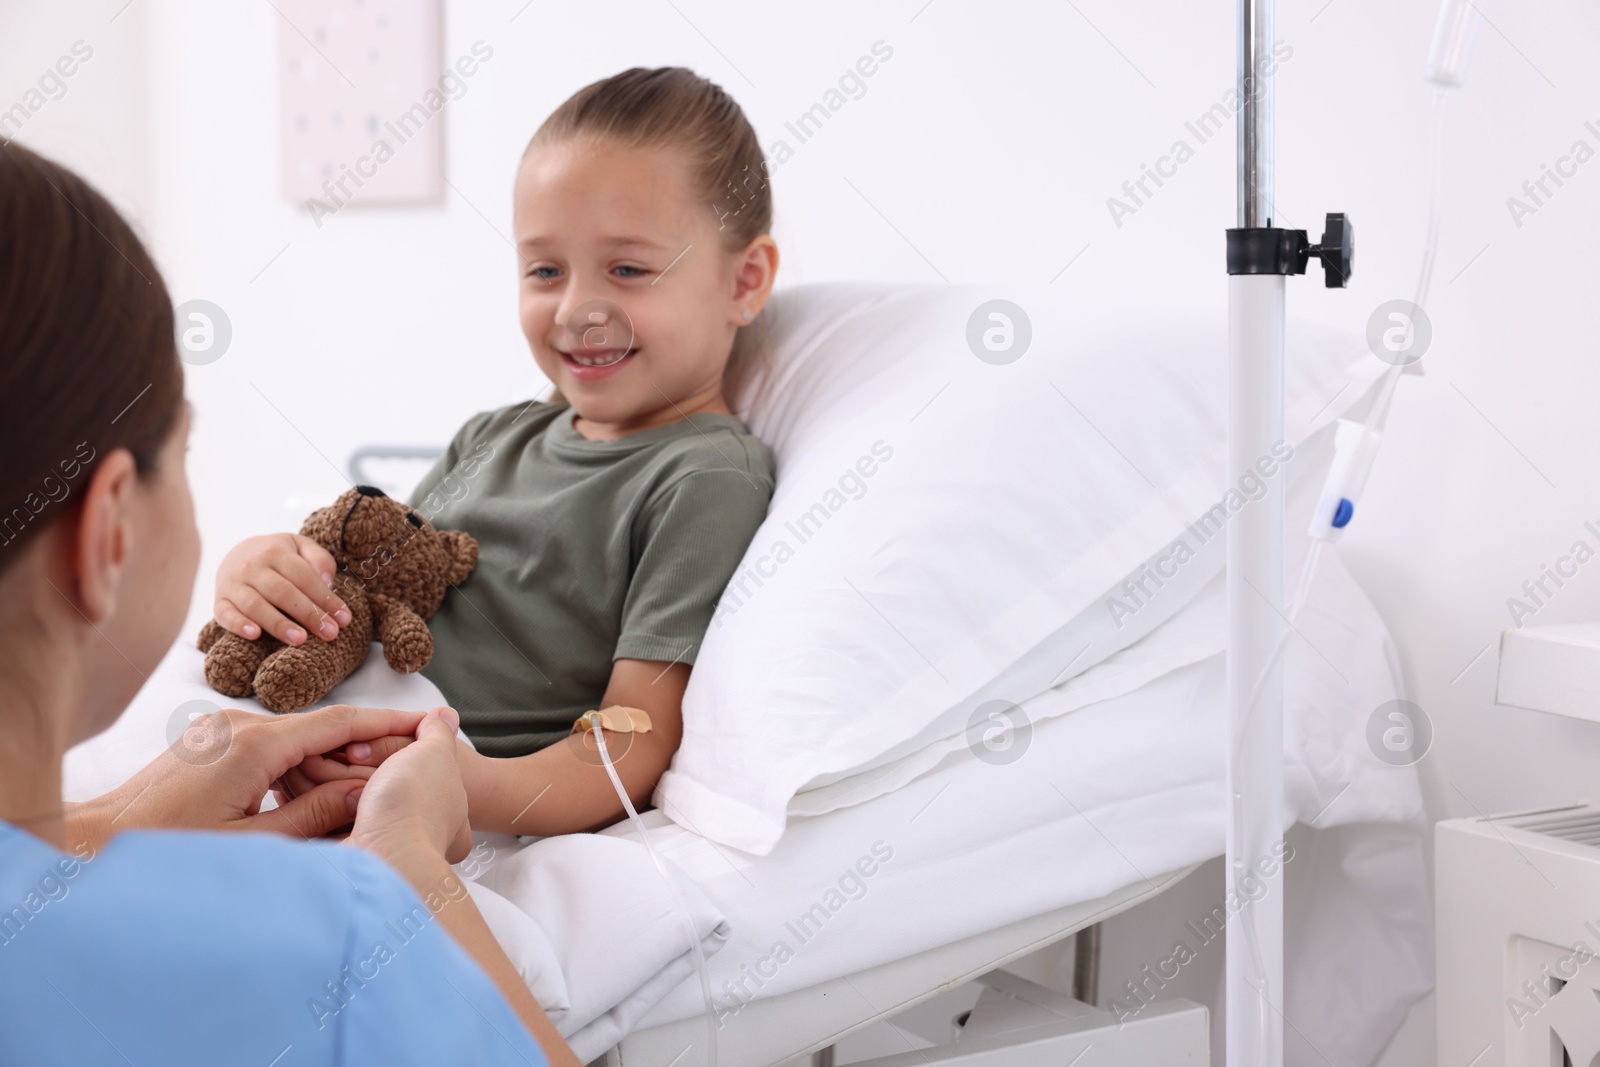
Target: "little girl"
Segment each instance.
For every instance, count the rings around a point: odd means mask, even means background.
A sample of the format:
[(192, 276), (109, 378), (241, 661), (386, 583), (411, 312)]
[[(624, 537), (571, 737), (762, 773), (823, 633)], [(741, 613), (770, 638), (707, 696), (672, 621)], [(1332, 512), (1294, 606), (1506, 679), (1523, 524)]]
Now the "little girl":
[[(481, 554), (474, 574), (450, 591), (430, 623), (436, 650), (426, 672), (456, 709), (476, 751), (460, 746), (473, 829), (545, 836), (603, 827), (624, 812), (592, 745), (568, 731), (586, 710), (617, 705), (643, 709), (653, 722), (649, 732), (606, 735), (620, 777), (636, 805), (646, 803), (681, 738), (681, 699), (716, 602), (766, 512), (775, 473), (769, 450), (731, 413), (727, 400), (749, 368), (750, 330), (770, 295), (778, 262), (762, 151), (741, 108), (718, 87), (682, 68), (633, 69), (588, 86), (563, 103), (534, 134), (513, 185), (521, 325), (538, 368), (557, 386), (550, 402), (524, 401), (471, 417), (413, 493), (409, 504), (437, 527), (465, 530), (477, 539)], [(292, 645), (335, 637), (350, 613), (330, 590), (334, 562), (325, 550), (295, 533), (246, 539), (219, 566), (215, 618), (249, 640), (267, 631)], [(281, 783), (291, 794), (327, 777), (366, 772), (388, 752), (357, 745), (344, 754), (353, 767), (312, 759)]]

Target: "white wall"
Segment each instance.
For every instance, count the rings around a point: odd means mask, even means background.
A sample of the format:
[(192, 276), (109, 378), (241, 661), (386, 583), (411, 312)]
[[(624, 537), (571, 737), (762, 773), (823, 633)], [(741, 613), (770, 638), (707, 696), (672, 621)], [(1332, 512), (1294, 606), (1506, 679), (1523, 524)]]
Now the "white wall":
[[(97, 0), (72, 4), (7, 4), (0, 8), (0, 138), (15, 137), (32, 148), (67, 161), (92, 178), (124, 210), (140, 214), (148, 205), (151, 170), (145, 150), (147, 119), (145, 25), (139, 6), (118, 13), (125, 0)], [(62, 78), (54, 66), (65, 56), (72, 75)], [(75, 43), (90, 57), (80, 64), (72, 55)], [(6, 124), (5, 115), (19, 104), (25, 108)]]
[[(514, 160), (539, 119), (576, 87), (633, 64), (685, 63), (722, 82), (745, 106), (768, 144), (880, 38), (895, 56), (776, 176), (783, 284), (838, 278), (1026, 282), (1053, 282), (1065, 300), (1138, 290), (1151, 308), (1203, 301), (1225, 314), (1222, 229), (1232, 223), (1232, 134), (1208, 142), (1147, 205), (1116, 228), (1104, 203), (1231, 86), (1233, 3), (1131, 5), (1085, 0), (1072, 5), (946, 0), (773, 6), (704, 0), (558, 5), (517, 1), (448, 4), (444, 60), (483, 38), (496, 52), (447, 116), (447, 201), (435, 208), (347, 210), (318, 227), (277, 195), (274, 59), (279, 17), (270, 4), (140, 0), (110, 23), (122, 1), (0, 8), (0, 107), (78, 37), (97, 50), (64, 99), (33, 117), (21, 137), (82, 167), (142, 222), (178, 298), (217, 301), (234, 320), (234, 347), (218, 364), (189, 370), (199, 418), (192, 454), (208, 548), (192, 621), (209, 615), (209, 576), (222, 549), (247, 532), (288, 525), (343, 484), (335, 469), (357, 443), (443, 440), (471, 412), (532, 394), (541, 385), (515, 325), (508, 192)], [(1511, 623), (1505, 600), (1571, 544), (1600, 513), (1593, 468), (1597, 442), (1600, 161), (1589, 162), (1535, 215), (1514, 226), (1505, 201), (1581, 137), (1600, 150), (1600, 64), (1600, 8), (1574, 0), (1537, 5), (1490, 4), (1468, 86), (1448, 101), (1444, 229), (1431, 305), (1437, 335), (1425, 377), (1403, 381), (1384, 454), (1343, 552), (1397, 633), (1414, 696), (1433, 719), (1437, 742), (1420, 767), (1437, 818), (1594, 796), (1600, 728), (1494, 705), (1496, 634)], [(1347, 210), (1358, 225), (1356, 282), (1348, 292), (1328, 292), (1314, 276), (1291, 284), (1291, 311), (1361, 328), (1376, 304), (1412, 293), (1423, 237), (1426, 89), (1421, 79), (1435, 9), (1432, 1), (1283, 0), (1276, 33), (1295, 50), (1278, 75), (1280, 223), (1320, 232), (1323, 211)], [(1532, 622), (1600, 618), (1600, 561), (1584, 569)]]

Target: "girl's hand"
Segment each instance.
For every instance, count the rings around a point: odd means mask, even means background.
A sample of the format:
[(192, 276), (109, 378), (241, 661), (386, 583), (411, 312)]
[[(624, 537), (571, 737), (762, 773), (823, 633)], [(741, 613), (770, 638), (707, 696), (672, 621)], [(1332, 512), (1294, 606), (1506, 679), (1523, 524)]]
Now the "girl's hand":
[(355, 792), (358, 799), (354, 826), (347, 843), (366, 849), (404, 872), (419, 861), (442, 857), (449, 863), (459, 862), (470, 852), (472, 844), (467, 798), (457, 761), (456, 730), (460, 720), (454, 710), (443, 706), (427, 713), (415, 730), (415, 742), (390, 755)]
[(297, 766), (289, 770), (273, 786), (273, 792), (280, 805), (323, 784), (350, 779), (368, 780), (378, 766), (391, 755), (415, 741), (414, 735), (394, 735), (349, 744), (336, 751), (308, 757)]
[(416, 731), (422, 713), (335, 705), (296, 715), (266, 716), (230, 708), (196, 720), (185, 737), (118, 789), (72, 810), (77, 835), (97, 845), (118, 830), (139, 827), (266, 830), (307, 838), (320, 837), (352, 822), (357, 810), (350, 795), (364, 784), (356, 778), (329, 782), (304, 791), (277, 809), (260, 812), (261, 802), (271, 786), (308, 758), (353, 744)]
[(314, 541), (299, 534), (283, 533), (251, 537), (237, 544), (218, 567), (214, 616), (223, 628), (252, 641), (265, 632), (294, 647), (303, 644), (311, 632), (330, 642), (352, 619), (349, 609), (331, 588), (337, 567), (332, 555)]

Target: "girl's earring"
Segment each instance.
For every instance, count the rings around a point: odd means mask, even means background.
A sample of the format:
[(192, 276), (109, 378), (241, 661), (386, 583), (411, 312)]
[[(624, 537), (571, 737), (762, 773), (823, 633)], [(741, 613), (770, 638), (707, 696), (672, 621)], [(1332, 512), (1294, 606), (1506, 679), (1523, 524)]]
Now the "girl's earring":
[(747, 322), (752, 320), (753, 316), (752, 312), (747, 308), (743, 310), (742, 315), (743, 320)]

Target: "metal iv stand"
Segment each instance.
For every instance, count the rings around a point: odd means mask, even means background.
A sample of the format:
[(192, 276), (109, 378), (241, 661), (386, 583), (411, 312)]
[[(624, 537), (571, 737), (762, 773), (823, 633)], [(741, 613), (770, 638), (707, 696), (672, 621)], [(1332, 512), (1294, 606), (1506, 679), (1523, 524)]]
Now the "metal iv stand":
[[(1231, 815), (1226, 840), (1226, 899), (1248, 901), (1230, 920), (1225, 963), (1227, 1067), (1280, 1067), (1283, 1062), (1283, 873), (1281, 863), (1265, 878), (1260, 864), (1279, 858), (1283, 829), (1283, 673), (1277, 650), (1287, 624), (1283, 611), (1283, 509), (1286, 481), (1281, 465), (1269, 480), (1269, 493), (1232, 517), (1227, 533), (1228, 696), (1231, 724), (1227, 779)], [(1343, 214), (1329, 214), (1321, 245), (1310, 246), (1305, 232), (1273, 226), (1273, 0), (1238, 0), (1237, 228), (1226, 231), (1229, 293), (1228, 475), (1237, 479), (1284, 438), (1284, 313), (1286, 276), (1304, 273), (1311, 255), (1321, 259), (1328, 288), (1347, 285), (1354, 246), (1350, 225)]]

